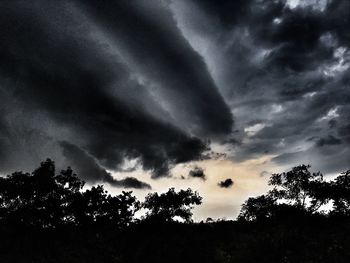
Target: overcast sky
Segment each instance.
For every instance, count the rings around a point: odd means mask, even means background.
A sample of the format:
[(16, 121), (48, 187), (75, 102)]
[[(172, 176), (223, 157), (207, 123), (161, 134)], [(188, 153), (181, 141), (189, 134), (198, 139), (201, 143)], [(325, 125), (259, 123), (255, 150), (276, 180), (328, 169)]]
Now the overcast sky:
[(330, 175), (350, 169), (350, 0), (122, 0), (116, 1), (70, 0), (55, 1), (47, 0), (3, 0), (0, 4), (0, 172), (6, 174), (18, 170), (30, 171), (48, 157), (52, 158), (60, 169), (69, 165), (90, 185), (102, 183), (114, 194), (126, 188), (133, 190), (141, 198), (150, 191), (164, 191), (170, 187), (182, 188), (191, 187), (204, 196), (204, 204), (196, 211), (195, 218), (216, 217), (234, 217), (244, 199), (267, 190), (266, 181), (272, 172), (282, 171), (298, 164), (311, 164), (314, 169)]

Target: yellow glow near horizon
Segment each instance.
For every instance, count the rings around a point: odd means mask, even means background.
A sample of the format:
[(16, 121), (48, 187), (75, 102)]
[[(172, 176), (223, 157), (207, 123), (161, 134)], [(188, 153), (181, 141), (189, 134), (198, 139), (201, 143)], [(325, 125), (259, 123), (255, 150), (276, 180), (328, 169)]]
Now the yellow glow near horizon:
[[(267, 191), (268, 187), (267, 182), (269, 176), (261, 176), (261, 172), (266, 171), (272, 171), (273, 167), (269, 161), (271, 156), (265, 156), (260, 158), (238, 163), (228, 160), (207, 160), (178, 165), (171, 170), (173, 177), (155, 179), (151, 179), (149, 173), (138, 170), (128, 174), (128, 176), (134, 176), (139, 179), (152, 185), (152, 190), (141, 190), (135, 189), (133, 192), (139, 200), (143, 200), (146, 195), (150, 192), (164, 192), (173, 187), (178, 190), (190, 188), (198, 192), (203, 198), (203, 204), (195, 208), (194, 213), (194, 221), (204, 220), (208, 217), (215, 219), (221, 218), (234, 219), (239, 212), (241, 204), (249, 197), (258, 195)], [(188, 172), (196, 165), (203, 168), (206, 175), (206, 181), (198, 178), (187, 178)], [(220, 188), (217, 183), (228, 178), (231, 178), (234, 182), (233, 186), (229, 188)], [(106, 185), (106, 189), (112, 194), (117, 194), (125, 189), (114, 188)], [(122, 173), (113, 173), (114, 177), (120, 179), (126, 175)], [(186, 178), (181, 180), (181, 175)]]

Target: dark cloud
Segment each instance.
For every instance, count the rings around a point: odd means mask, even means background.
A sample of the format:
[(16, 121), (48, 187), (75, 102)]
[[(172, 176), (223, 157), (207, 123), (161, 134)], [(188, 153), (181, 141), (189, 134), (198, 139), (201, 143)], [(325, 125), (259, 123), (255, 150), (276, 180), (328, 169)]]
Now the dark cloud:
[(315, 145), (305, 150), (298, 151), (294, 152), (283, 153), (277, 156), (272, 159), (273, 163), (280, 165), (291, 167), (300, 164), (311, 164), (314, 170), (319, 171), (326, 173), (336, 173), (340, 172), (345, 171), (349, 168), (350, 156), (350, 151), (348, 145), (340, 145), (337, 144), (333, 145), (325, 145), (321, 147)]
[(172, 114), (180, 120), (182, 125), (186, 125), (197, 134), (209, 136), (229, 134), (233, 125), (230, 110), (217, 90), (211, 77), (208, 73), (206, 66), (201, 57), (194, 51), (181, 34), (171, 13), (162, 1), (153, 0), (149, 1), (142, 0), (133, 2), (127, 1), (112, 1), (103, 4), (93, 1), (80, 1), (79, 7), (85, 7), (86, 13), (103, 26), (108, 29), (124, 52), (123, 56), (127, 57), (138, 73), (148, 80), (154, 82), (154, 85), (161, 96), (162, 102), (168, 104)]
[(112, 175), (99, 165), (94, 158), (87, 153), (82, 149), (70, 143), (62, 141), (64, 142), (60, 142), (60, 145), (63, 149), (63, 153), (67, 160), (67, 164), (71, 166), (73, 169), (77, 169), (77, 172), (80, 177), (87, 182), (90, 183), (106, 182), (113, 186), (118, 187), (130, 188), (145, 189), (151, 189), (151, 186), (148, 184), (140, 181), (135, 178), (131, 177), (127, 177), (123, 179), (119, 180), (115, 179)]
[(205, 181), (206, 180), (206, 176), (203, 169), (200, 167), (197, 166), (195, 167), (191, 170), (189, 172), (188, 176), (191, 178), (199, 178)]
[[(61, 141), (76, 147), (93, 160), (100, 169), (128, 172), (134, 168), (123, 168), (124, 163), (132, 160), (155, 178), (170, 175), (169, 169), (179, 163), (211, 158), (228, 158), (225, 154), (208, 152), (209, 141), (223, 143), (237, 162), (269, 154), (277, 157), (272, 161), (279, 165), (295, 162), (318, 164), (329, 171), (342, 169), (346, 165), (350, 142), (350, 95), (349, 91), (350, 79), (350, 2), (346, 0), (318, 1), (301, 0), (295, 8), (287, 0), (208, 1), (191, 0), (165, 1), (160, 0), (114, 1), (73, 0), (55, 1), (34, 0), (30, 2), (16, 0), (0, 2), (0, 115), (0, 156), (1, 172), (19, 168), (27, 169), (48, 157), (64, 167), (66, 160)], [(95, 180), (105, 180), (102, 174)], [(232, 112), (235, 116), (234, 129), (233, 122)]]
[(334, 135), (330, 135), (327, 137), (323, 138), (319, 138), (316, 143), (316, 144), (318, 147), (322, 147), (326, 145), (338, 145), (342, 143), (342, 142), (339, 138), (332, 136)]
[[(118, 2), (74, 1), (48, 1), (36, 0), (29, 3), (17, 0), (0, 2), (0, 27), (2, 31), (0, 45), (0, 77), (2, 81), (0, 92), (7, 96), (1, 99), (3, 106), (1, 112), (4, 120), (0, 120), (0, 142), (2, 149), (0, 162), (8, 169), (17, 168), (15, 157), (21, 150), (21, 141), (28, 150), (26, 165), (33, 162), (30, 152), (38, 152), (34, 159), (44, 159), (49, 156), (63, 165), (67, 150), (61, 153), (62, 140), (81, 149), (90, 157), (97, 161), (101, 169), (93, 168), (97, 180), (109, 181), (103, 169), (118, 170), (125, 160), (134, 159), (147, 171), (151, 172), (153, 177), (168, 176), (170, 167), (178, 163), (201, 159), (208, 148), (207, 138), (215, 139), (230, 133), (233, 122), (229, 108), (219, 93), (203, 61), (182, 36), (166, 5), (159, 1)], [(40, 132), (40, 139), (31, 140), (30, 131)], [(128, 178), (126, 183), (137, 185), (134, 179)], [(23, 133), (17, 135), (18, 126)], [(83, 165), (83, 161), (74, 165)]]
[(329, 123), (329, 128), (332, 129), (336, 127), (337, 125), (337, 121), (335, 119), (331, 119), (330, 121), (329, 119), (328, 125)]
[(229, 179), (226, 179), (222, 181), (221, 180), (218, 184), (219, 187), (224, 188), (228, 188), (232, 187), (234, 183), (232, 179), (228, 178)]
[(250, 7), (253, 1), (251, 0), (218, 0), (214, 1), (210, 0), (193, 0), (193, 2), (200, 6), (209, 14), (219, 21), (224, 26), (230, 27), (235, 24), (239, 23), (242, 18), (243, 17), (250, 13)]
[[(226, 142), (233, 150), (233, 157), (237, 162), (268, 154), (278, 156), (272, 161), (280, 165), (291, 163), (308, 161), (314, 166), (320, 165), (328, 171), (340, 171), (346, 165), (347, 159), (343, 154), (347, 153), (349, 148), (349, 92), (350, 44), (349, 40), (350, 12), (350, 2), (346, 0), (321, 1), (312, 1), (300, 0), (294, 7), (289, 0), (271, 1), (254, 0), (250, 1), (180, 1), (173, 1), (172, 9), (180, 21), (179, 26), (191, 44), (204, 58), (221, 92), (230, 105), (235, 116), (235, 126), (238, 131)], [(307, 141), (310, 137), (315, 137), (315, 141)], [(186, 7), (191, 8), (191, 12), (186, 12)]]

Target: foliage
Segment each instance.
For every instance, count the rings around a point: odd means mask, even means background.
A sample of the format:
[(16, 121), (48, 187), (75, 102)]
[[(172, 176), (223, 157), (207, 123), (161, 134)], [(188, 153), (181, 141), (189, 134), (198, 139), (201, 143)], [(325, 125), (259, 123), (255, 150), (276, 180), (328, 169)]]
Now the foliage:
[[(208, 218), (206, 223), (192, 223), (192, 207), (201, 204), (202, 198), (190, 189), (177, 191), (173, 188), (162, 194), (150, 193), (142, 204), (129, 192), (124, 192), (113, 197), (98, 185), (85, 190), (83, 182), (68, 168), (56, 174), (54, 163), (49, 159), (44, 162), (32, 173), (16, 172), (0, 180), (0, 262), (153, 262), (208, 262), (212, 263), (231, 262), (348, 262), (350, 255), (350, 171), (344, 172), (332, 181), (324, 181), (321, 173), (309, 173), (309, 166), (298, 166), (285, 173), (272, 175), (270, 182), (273, 189), (266, 194), (250, 198), (244, 202), (237, 221), (215, 220)], [(141, 208), (146, 209), (146, 220), (135, 221), (134, 214)], [(328, 213), (320, 213), (319, 206), (330, 202), (334, 205)], [(186, 224), (176, 221), (180, 217)]]
[(48, 158), (32, 174), (20, 172), (16, 172), (4, 178), (0, 178), (0, 222), (14, 225), (19, 224), (47, 228), (55, 228), (61, 225), (85, 226), (90, 225), (112, 225), (120, 227), (128, 226), (134, 219), (134, 214), (142, 207), (148, 210), (146, 217), (163, 221), (173, 221), (175, 217), (181, 218), (186, 222), (191, 222), (193, 206), (201, 204), (201, 197), (190, 189), (175, 192), (174, 188), (163, 194), (153, 193), (148, 195), (142, 205), (130, 192), (123, 192), (115, 197), (108, 194), (101, 185), (94, 186), (89, 189), (83, 190), (84, 184), (69, 167), (56, 175), (54, 162)]
[(310, 165), (301, 165), (293, 168), (289, 171), (284, 173), (274, 174), (271, 176), (269, 184), (275, 187), (270, 193), (270, 195), (276, 198), (285, 200), (288, 204), (296, 206), (300, 208), (304, 208), (310, 212), (314, 212), (318, 210), (320, 206), (324, 204), (328, 201), (327, 198), (322, 198), (318, 193), (323, 187), (325, 183), (323, 180), (323, 176), (320, 172), (316, 173), (312, 173), (309, 171)]
[(333, 209), (327, 212), (330, 216), (335, 215), (350, 216), (350, 171), (345, 172), (338, 176), (335, 180), (327, 182), (323, 180), (323, 176), (320, 172), (312, 173), (309, 171), (310, 165), (301, 165), (293, 168), (287, 172), (272, 175), (268, 184), (274, 187), (266, 194), (253, 198), (249, 198), (242, 206), (238, 219), (249, 221), (259, 221), (271, 218), (279, 218), (290, 219), (314, 215), (316, 214), (325, 216), (327, 213), (319, 211), (322, 205), (333, 203)]
[(192, 217), (192, 209), (194, 205), (199, 205), (202, 203), (202, 199), (197, 192), (193, 192), (191, 189), (183, 190), (176, 192), (174, 188), (170, 188), (167, 192), (159, 195), (158, 193), (152, 193), (147, 195), (143, 204), (143, 208), (145, 208), (149, 210), (146, 215), (146, 218), (150, 219), (166, 221), (173, 221), (176, 216), (182, 219), (186, 222), (190, 222)]
[(117, 196), (112, 196), (106, 193), (102, 186), (92, 187), (90, 190), (82, 191), (84, 184), (73, 172), (71, 168), (68, 168), (55, 175), (55, 166), (53, 160), (47, 159), (32, 174), (20, 172), (16, 172), (4, 178), (0, 178), (0, 220), (8, 224), (21, 224), (48, 228), (66, 224), (83, 225), (97, 223), (112, 223), (119, 226), (128, 225), (133, 219), (133, 215), (137, 211), (139, 204), (130, 192), (124, 192)]
[(331, 190), (330, 188), (331, 197), (333, 200), (333, 213), (343, 215), (350, 216), (350, 170), (347, 171), (340, 174), (331, 184)]
[(276, 199), (271, 196), (267, 195), (261, 195), (253, 199), (252, 197), (243, 203), (240, 213), (237, 220), (241, 220), (254, 221), (269, 218), (273, 216), (277, 205), (276, 200)]

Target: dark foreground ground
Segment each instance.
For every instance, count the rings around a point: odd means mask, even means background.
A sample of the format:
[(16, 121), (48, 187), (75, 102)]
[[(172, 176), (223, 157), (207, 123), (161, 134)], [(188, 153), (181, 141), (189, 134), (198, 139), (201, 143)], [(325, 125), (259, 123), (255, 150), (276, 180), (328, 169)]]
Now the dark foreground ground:
[(314, 218), (308, 220), (273, 221), (256, 223), (238, 222), (224, 222), (191, 224), (169, 223), (143, 223), (131, 226), (123, 230), (113, 230), (109, 227), (70, 228), (66, 227), (60, 229), (40, 230), (26, 228), (1, 226), (0, 253), (0, 262), (122, 262), (212, 262), (250, 262), (254, 263), (271, 262), (350, 262), (350, 225), (347, 219), (340, 219)]

